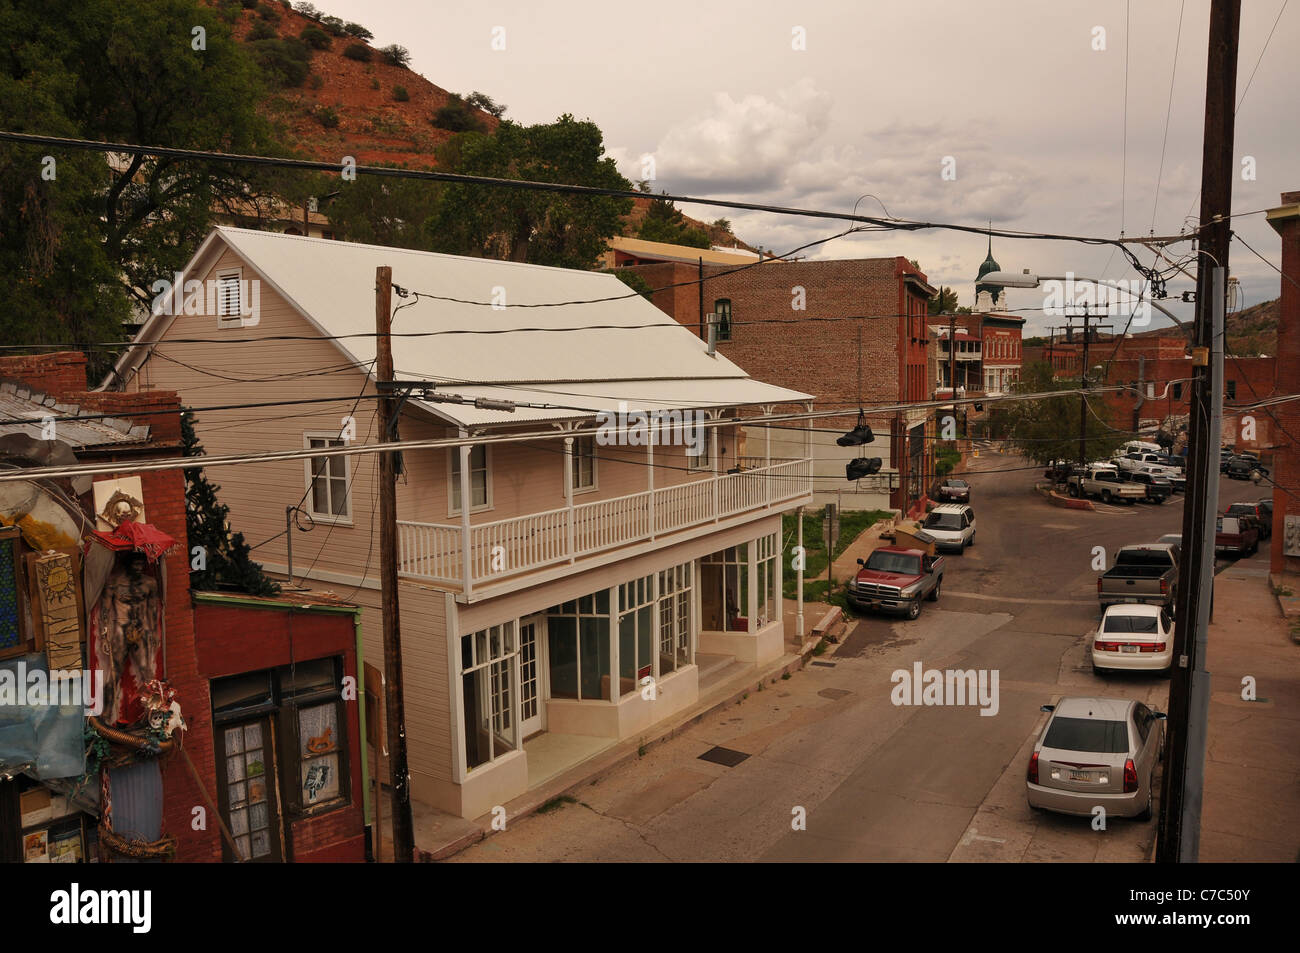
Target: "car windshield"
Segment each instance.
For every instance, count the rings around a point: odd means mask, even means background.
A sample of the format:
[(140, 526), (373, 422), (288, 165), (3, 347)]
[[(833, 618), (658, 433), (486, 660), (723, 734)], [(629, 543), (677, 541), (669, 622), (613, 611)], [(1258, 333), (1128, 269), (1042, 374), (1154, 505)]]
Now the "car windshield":
[(1256, 507), (1252, 504), (1237, 503), (1230, 506), (1225, 514), (1231, 516), (1248, 515), (1255, 515), (1256, 511)]
[(1093, 481), (1118, 482), (1118, 476), (1112, 471), (1101, 470), (1093, 473)]
[(961, 530), (961, 518), (959, 514), (955, 513), (930, 513), (927, 518), (923, 526), (928, 529)]
[(957, 479), (948, 480), (948, 486), (952, 488), (963, 489), (969, 485), (965, 481)]
[(868, 559), (866, 565), (867, 569), (883, 572), (915, 575), (920, 573), (919, 557), (913, 555), (881, 551), (877, 550)]
[(1149, 616), (1141, 615), (1114, 615), (1106, 617), (1104, 631), (1108, 633), (1143, 633), (1154, 634), (1158, 633), (1157, 618), (1153, 615)]
[(1115, 753), (1123, 753), (1129, 750), (1127, 727), (1125, 722), (1085, 718), (1055, 717), (1043, 742), (1046, 747), (1075, 751)]

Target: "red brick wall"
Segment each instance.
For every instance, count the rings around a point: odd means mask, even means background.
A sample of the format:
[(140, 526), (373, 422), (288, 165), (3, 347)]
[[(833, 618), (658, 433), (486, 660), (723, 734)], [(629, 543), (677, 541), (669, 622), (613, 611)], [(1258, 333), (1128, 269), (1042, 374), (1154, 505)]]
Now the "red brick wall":
[[(1275, 457), (1274, 520), (1274, 531), (1271, 544), (1270, 567), (1273, 572), (1300, 570), (1300, 558), (1284, 556), (1285, 516), (1300, 516), (1300, 445), (1300, 405), (1292, 401), (1271, 408), (1278, 422), (1276, 441), (1281, 448)], [(1277, 394), (1300, 394), (1300, 326), (1300, 291), (1294, 282), (1300, 281), (1300, 220), (1289, 218), (1273, 221), (1281, 240), (1281, 269), (1286, 278), (1281, 281), (1281, 297), (1277, 344), (1277, 353), (1288, 357), (1278, 363), (1275, 381)], [(1282, 204), (1300, 203), (1300, 191), (1282, 194)]]
[[(281, 604), (271, 603), (271, 608), (200, 602), (195, 605), (197, 662), (199, 675), (204, 680), (283, 666), (292, 662), (342, 655), (345, 675), (359, 682), (354, 617), (350, 614), (295, 609), (291, 612)], [(351, 796), (349, 805), (314, 817), (294, 820), (285, 814), (288, 848), (294, 861), (364, 861), (364, 833), (362, 761), (366, 751), (360, 732), (360, 702), (345, 701), (347, 748), (350, 759)]]
[(86, 372), (86, 356), (80, 352), (55, 352), (42, 355), (24, 355), (0, 357), (0, 379), (13, 380), (55, 397), (63, 402), (69, 393), (85, 391), (87, 385)]
[[(731, 300), (733, 326), (731, 340), (718, 342), (718, 350), (757, 380), (813, 394), (818, 409), (845, 408), (845, 419), (819, 421), (820, 426), (852, 425), (860, 399), (867, 405), (927, 399), (932, 390), (931, 370), (926, 359), (927, 298), (904, 278), (910, 274), (924, 282), (926, 278), (903, 257), (847, 260), (767, 263), (735, 272), (735, 266), (704, 265), (704, 314), (710, 313), (719, 299)], [(671, 285), (697, 281), (699, 266), (665, 263), (629, 267), (659, 291), (651, 300), (671, 317), (698, 333), (700, 309), (698, 284)], [(890, 456), (899, 465), (906, 459), (905, 448), (897, 440)], [(803, 310), (795, 310), (796, 288), (803, 288)], [(890, 433), (886, 418), (871, 421), (884, 434)], [(861, 392), (858, 380), (859, 331), (861, 335)], [(819, 318), (848, 318), (862, 316), (864, 320), (815, 321)]]

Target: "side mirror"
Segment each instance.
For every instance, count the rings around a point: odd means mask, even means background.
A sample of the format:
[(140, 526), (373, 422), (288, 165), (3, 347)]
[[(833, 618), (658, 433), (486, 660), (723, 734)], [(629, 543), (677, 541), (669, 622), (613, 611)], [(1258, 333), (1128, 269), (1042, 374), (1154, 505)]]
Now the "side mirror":
[(1044, 705), (1040, 707), (1040, 711), (1049, 713), (1055, 710), (1055, 705)]
[(864, 566), (864, 568), (866, 564), (864, 559), (858, 558), (856, 561), (859, 566)]

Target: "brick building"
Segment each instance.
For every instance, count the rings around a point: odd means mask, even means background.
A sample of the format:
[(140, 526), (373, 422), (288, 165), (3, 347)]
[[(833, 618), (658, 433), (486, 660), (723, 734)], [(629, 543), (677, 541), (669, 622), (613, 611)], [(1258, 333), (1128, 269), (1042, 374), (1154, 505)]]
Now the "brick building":
[[(1275, 406), (1268, 418), (1277, 431), (1277, 449), (1273, 476), (1274, 526), (1271, 546), (1270, 569), (1273, 573), (1300, 571), (1300, 445), (1300, 403), (1290, 401)], [(1287, 395), (1300, 393), (1300, 362), (1294, 358), (1300, 354), (1300, 291), (1295, 283), (1300, 280), (1300, 190), (1281, 194), (1281, 205), (1267, 212), (1268, 223), (1279, 233), (1281, 241), (1281, 268), (1283, 275), (1277, 341), (1277, 355), (1289, 358), (1278, 362), (1275, 383), (1276, 394)]]
[[(932, 469), (933, 418), (926, 411), (874, 412), (870, 408), (931, 399), (933, 366), (927, 361), (929, 299), (936, 293), (923, 272), (902, 257), (822, 261), (772, 261), (743, 270), (704, 263), (661, 262), (627, 267), (658, 291), (650, 299), (671, 317), (707, 338), (707, 315), (718, 314), (718, 350), (762, 380), (818, 395), (814, 409), (844, 409), (845, 416), (814, 421), (815, 503), (836, 502), (847, 508), (911, 508), (924, 496)], [(746, 429), (750, 447), (763, 447), (770, 434), (773, 455), (796, 457), (804, 436), (795, 429)], [(854, 425), (860, 405), (877, 437), (869, 446), (837, 447), (835, 438)], [(882, 458), (881, 474), (854, 482), (844, 480), (845, 465), (858, 455)]]
[[(298, 733), (281, 730), (276, 738), (281, 757), (303, 764), (303, 777), (319, 764), (313, 782), (319, 805), (295, 800), (292, 774), (276, 775), (272, 758), (262, 759), (272, 820), (285, 816), (284, 830), (276, 829), (275, 859), (362, 860), (365, 850), (361, 692), (355, 606), (307, 607), (269, 600), (280, 612), (267, 612), (250, 600), (191, 591), (184, 474), (173, 470), (0, 484), (0, 595), (18, 612), (0, 619), (0, 664), (48, 664), (48, 669), (103, 669), (94, 647), (97, 610), (92, 565), (119, 566), (132, 557), (129, 547), (111, 555), (92, 531), (102, 518), (104, 486), (125, 487), (143, 509), (129, 519), (152, 527), (177, 543), (146, 570), (161, 603), (156, 675), (174, 690), (186, 727), (178, 744), (161, 757), (113, 767), (109, 773), (114, 834), (131, 842), (172, 837), (177, 861), (220, 861), (223, 857), (221, 824), (208, 810), (216, 801), (227, 825), (238, 830), (239, 808), (229, 802), (230, 784), (217, 782), (216, 757), (215, 721), (230, 723), (229, 712), (214, 709), (212, 688), (229, 696), (264, 675), (278, 679), (278, 668), (296, 665), (287, 692), (281, 680), (274, 682), (275, 698), (235, 712), (245, 720), (271, 714), (266, 705), (293, 706), (333, 730), (332, 740), (298, 758), (285, 747)], [(173, 392), (87, 392), (86, 357), (78, 352), (60, 353), (0, 358), (0, 459), (23, 468), (55, 462), (114, 464), (182, 455), (179, 397)], [(0, 860), (112, 859), (100, 817), (103, 803), (99, 784), (76, 782), (88, 764), (78, 756), (76, 772), (34, 775), (18, 765), (11, 780), (0, 781)], [(74, 604), (80, 640), (57, 666), (43, 627), (32, 558), (53, 552), (66, 554), (79, 592)], [(329, 686), (306, 683), (318, 659), (332, 666)], [(344, 705), (339, 684), (343, 675), (357, 679), (355, 695)], [(132, 731), (131, 718), (100, 718), (110, 729)], [(85, 748), (78, 728), (75, 750)], [(322, 713), (337, 698), (336, 711)]]

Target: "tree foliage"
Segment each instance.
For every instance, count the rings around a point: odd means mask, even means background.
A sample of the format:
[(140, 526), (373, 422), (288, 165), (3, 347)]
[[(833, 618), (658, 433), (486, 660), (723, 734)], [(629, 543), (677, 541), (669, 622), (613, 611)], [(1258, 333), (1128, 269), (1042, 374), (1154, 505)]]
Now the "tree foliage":
[(645, 240), (701, 248), (711, 248), (711, 240), (706, 232), (689, 224), (684, 215), (672, 202), (662, 199), (655, 199), (650, 202), (647, 212), (638, 229), (638, 237)]
[[(279, 175), (212, 163), (27, 148), (0, 144), (0, 270), (11, 277), (0, 326), (7, 341), (58, 344), (120, 339), (133, 301), (143, 308), (156, 297), (155, 283), (178, 272), (212, 224), (214, 206), (255, 201)], [(275, 154), (281, 150), (268, 123), (256, 113), (264, 86), (256, 64), (212, 8), (195, 0), (162, 0), (123, 4), (110, 0), (0, 0), (0, 31), (8, 40), (0, 49), (0, 114), (7, 129), (107, 141), (126, 141), (223, 152)], [(192, 48), (194, 26), (205, 28), (204, 49)], [(91, 353), (92, 374), (104, 370), (105, 354)]]
[[(219, 485), (209, 483), (201, 467), (185, 468), (188, 551), (193, 559), (195, 547), (201, 547), (203, 568), (190, 571), (190, 587), (199, 590), (231, 590), (254, 595), (273, 595), (279, 592), (279, 586), (264, 575), (260, 565), (251, 559), (250, 548), (241, 533), (232, 533), (228, 524), (229, 508), (218, 499)], [(186, 408), (182, 413), (181, 423), (183, 452), (185, 456), (201, 456), (205, 453), (194, 430), (194, 416)]]
[[(1046, 465), (1057, 459), (1077, 461), (1079, 456), (1080, 414), (1083, 398), (1079, 395), (1064, 395), (1034, 400), (1004, 401), (994, 404), (988, 419), (988, 430), (991, 436), (1004, 438), (1021, 454), (1037, 464)], [(1127, 435), (1104, 423), (1105, 405), (1099, 394), (1088, 399), (1089, 409), (1084, 409), (1085, 431), (1085, 456), (1088, 461), (1107, 458), (1125, 441)], [(1040, 362), (1028, 364), (1022, 369), (1021, 378), (1012, 387), (1013, 393), (1026, 394), (1078, 389), (1079, 381), (1056, 379), (1049, 364)]]

